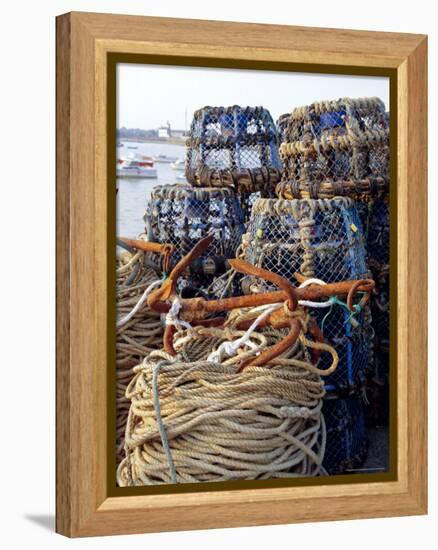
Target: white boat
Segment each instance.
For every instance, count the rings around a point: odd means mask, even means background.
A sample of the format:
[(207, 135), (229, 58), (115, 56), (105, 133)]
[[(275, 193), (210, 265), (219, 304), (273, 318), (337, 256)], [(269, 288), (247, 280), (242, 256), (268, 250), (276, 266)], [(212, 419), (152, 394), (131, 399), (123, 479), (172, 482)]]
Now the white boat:
[(158, 154), (160, 155), (153, 156), (153, 158), (154, 162), (159, 163), (172, 163), (178, 161), (178, 157), (169, 156), (162, 154)]
[(131, 154), (127, 157), (121, 158), (117, 160), (116, 175), (119, 178), (157, 178), (157, 172), (152, 157), (135, 154), (137, 155)]
[(179, 159), (177, 160), (171, 164), (172, 169), (180, 171), (184, 171), (185, 169), (185, 161), (181, 159)]
[(132, 146), (128, 145), (127, 148), (127, 149), (134, 150), (138, 150), (138, 146)]

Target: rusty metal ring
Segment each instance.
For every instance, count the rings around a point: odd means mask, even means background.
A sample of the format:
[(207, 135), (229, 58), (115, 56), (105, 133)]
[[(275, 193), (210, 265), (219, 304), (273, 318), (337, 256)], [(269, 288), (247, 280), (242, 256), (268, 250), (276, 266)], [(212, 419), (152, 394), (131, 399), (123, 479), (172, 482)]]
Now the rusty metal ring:
[[(364, 279), (354, 281), (348, 293), (346, 302), (349, 310), (355, 314), (356, 308), (353, 303), (354, 298), (359, 288), (365, 284), (366, 284), (371, 280)], [(361, 300), (361, 308), (368, 301), (369, 293), (365, 293), (365, 301)]]

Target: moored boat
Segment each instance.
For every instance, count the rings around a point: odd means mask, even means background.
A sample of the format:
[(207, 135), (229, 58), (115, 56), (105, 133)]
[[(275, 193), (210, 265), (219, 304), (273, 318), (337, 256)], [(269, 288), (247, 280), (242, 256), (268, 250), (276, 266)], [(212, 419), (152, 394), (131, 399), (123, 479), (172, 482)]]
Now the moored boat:
[(157, 172), (152, 157), (143, 155), (132, 155), (132, 154), (127, 157), (123, 158), (117, 160), (116, 174), (118, 178), (157, 178)]
[(171, 164), (172, 169), (180, 171), (184, 171), (185, 169), (185, 162), (183, 159), (179, 159), (177, 160)]
[(165, 155), (163, 154), (159, 154), (154, 156), (153, 157), (154, 162), (159, 163), (167, 163), (169, 164), (178, 161), (178, 157)]

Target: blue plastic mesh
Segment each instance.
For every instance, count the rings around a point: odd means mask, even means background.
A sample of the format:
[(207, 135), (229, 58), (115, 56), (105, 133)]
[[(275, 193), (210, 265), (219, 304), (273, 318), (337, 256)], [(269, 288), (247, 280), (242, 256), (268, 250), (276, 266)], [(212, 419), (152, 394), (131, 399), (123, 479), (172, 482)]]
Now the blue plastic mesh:
[[(288, 200), (259, 199), (254, 204), (248, 229), (243, 241), (246, 261), (274, 272), (296, 283), (295, 272), (308, 277), (315, 277), (328, 283), (369, 277), (366, 264), (364, 240), (361, 223), (354, 202), (350, 199), (340, 198), (329, 200)], [(370, 315), (367, 306), (351, 320), (350, 311), (335, 303), (330, 309), (311, 310), (311, 314), (315, 317), (327, 340), (335, 346), (340, 360), (337, 370), (326, 379), (326, 390), (340, 394), (351, 393), (356, 387), (361, 385), (370, 359), (372, 340), (370, 336)], [(269, 288), (265, 282), (252, 279), (244, 285), (247, 290), (262, 291)], [(323, 353), (320, 363), (321, 368), (329, 368), (330, 358)]]
[(187, 142), (186, 171), (186, 180), (193, 184), (207, 187), (214, 186), (225, 186), (232, 187), (243, 193), (258, 191), (273, 193), (275, 185), (279, 180), (281, 164), (279, 159), (277, 131), (269, 111), (261, 107), (211, 107), (207, 106), (195, 112)]
[(360, 396), (354, 395), (344, 398), (324, 400), (322, 411), (325, 419), (327, 434), (327, 440), (323, 466), (330, 475), (345, 473), (353, 473), (354, 469), (359, 468), (366, 457), (367, 445), (363, 406)]

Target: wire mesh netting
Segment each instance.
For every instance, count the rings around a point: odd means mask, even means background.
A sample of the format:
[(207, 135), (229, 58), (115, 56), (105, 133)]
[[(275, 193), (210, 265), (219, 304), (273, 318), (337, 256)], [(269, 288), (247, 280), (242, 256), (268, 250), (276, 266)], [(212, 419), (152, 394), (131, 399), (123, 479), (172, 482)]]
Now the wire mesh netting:
[(370, 260), (377, 263), (377, 268), (387, 267), (389, 260), (389, 206), (386, 200), (382, 199), (373, 202), (369, 226), (369, 230), (367, 242), (368, 251)]
[(242, 208), (243, 214), (243, 218), (246, 227), (251, 217), (252, 208), (257, 199), (261, 198), (261, 192), (257, 192), (253, 193), (240, 195), (241, 199)]
[(389, 251), (390, 245), (389, 208), (387, 196), (364, 203), (357, 203), (358, 209), (365, 230), (366, 240), (367, 262), (371, 273), (376, 283), (376, 291), (372, 301), (373, 306), (373, 322), (379, 329), (379, 335), (386, 343), (389, 339)]
[(186, 169), (186, 178), (191, 184), (203, 187), (232, 187), (240, 193), (247, 194), (261, 190), (265, 196), (271, 196), (281, 175), (281, 165), (278, 152), (278, 137), (276, 127), (268, 110), (262, 107), (211, 107), (207, 106), (195, 112), (187, 142)]
[(277, 122), (281, 139), (280, 154), (284, 168), (281, 182), (277, 187), (277, 194), (283, 198), (330, 198), (336, 196), (348, 196), (358, 198), (380, 194), (387, 191), (387, 184), (389, 176), (389, 118), (382, 101), (378, 98), (346, 98), (335, 101), (323, 101), (295, 109), (292, 113), (282, 115)]
[(353, 395), (345, 398), (324, 400), (322, 409), (326, 425), (327, 435), (326, 449), (323, 461), (323, 466), (329, 475), (345, 473), (352, 473), (356, 469), (360, 467), (366, 457), (367, 451), (367, 441), (362, 400), (359, 395)]
[(205, 256), (196, 261), (192, 269), (192, 279), (197, 282), (211, 283), (213, 276), (223, 273), (226, 268), (225, 259), (234, 257), (236, 250), (240, 243), (241, 237), (244, 230), (242, 210), (239, 199), (230, 188), (197, 188), (186, 185), (176, 185), (155, 186), (147, 205), (144, 218), (146, 226), (145, 232), (149, 241), (174, 244), (175, 248), (172, 258), (174, 264), (190, 251), (200, 239), (209, 234), (213, 235), (213, 240)]
[[(317, 278), (327, 283), (368, 277), (365, 254), (364, 237), (360, 220), (353, 200), (345, 198), (327, 200), (315, 199), (292, 200), (258, 199), (253, 206), (248, 230), (243, 239), (243, 250), (246, 261), (280, 275), (296, 283), (295, 273), (308, 278)], [(329, 308), (312, 310), (312, 314), (316, 319), (328, 342), (334, 345), (340, 359), (337, 370), (326, 379), (326, 390), (340, 394), (351, 393), (356, 387), (361, 385), (371, 357), (372, 345), (371, 317), (367, 305), (353, 315), (343, 302), (337, 301), (331, 303)], [(263, 292), (269, 288), (264, 281), (248, 278), (243, 283), (244, 292)], [(328, 358), (321, 358), (321, 368), (328, 368)]]
[(372, 202), (369, 209), (370, 210), (368, 223), (367, 248), (368, 264), (373, 277), (376, 283), (376, 294), (373, 298), (372, 303), (373, 321), (375, 325), (378, 336), (384, 347), (388, 347), (389, 343), (389, 254), (390, 242), (389, 209), (388, 201), (382, 198)]

